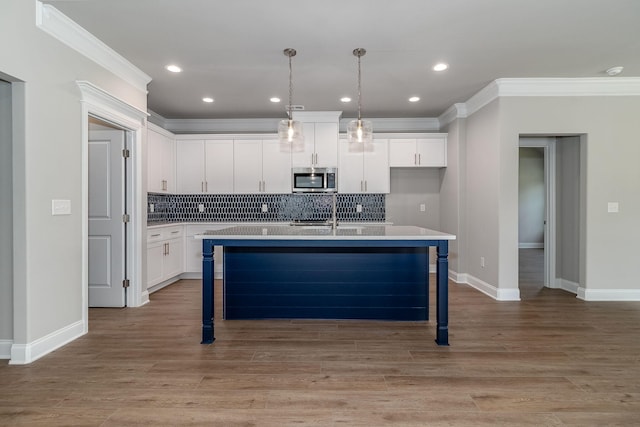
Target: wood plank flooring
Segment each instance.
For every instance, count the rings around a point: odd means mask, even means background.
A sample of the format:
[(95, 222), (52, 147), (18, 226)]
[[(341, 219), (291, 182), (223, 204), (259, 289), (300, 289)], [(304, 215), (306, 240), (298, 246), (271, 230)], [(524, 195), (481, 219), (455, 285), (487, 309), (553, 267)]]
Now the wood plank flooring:
[(200, 345), (200, 282), (186, 279), (153, 294), (150, 305), (137, 309), (90, 309), (90, 333), (28, 366), (11, 366), (0, 360), (0, 426), (127, 426), (132, 425), (175, 426), (495, 426), (640, 426), (640, 303), (584, 302), (561, 290), (544, 289), (522, 302), (498, 302), (466, 286), (450, 283), (450, 347), (438, 347), (435, 343), (435, 296), (431, 300), (432, 309), (430, 322), (322, 321), (221, 321), (218, 301), (215, 344)]

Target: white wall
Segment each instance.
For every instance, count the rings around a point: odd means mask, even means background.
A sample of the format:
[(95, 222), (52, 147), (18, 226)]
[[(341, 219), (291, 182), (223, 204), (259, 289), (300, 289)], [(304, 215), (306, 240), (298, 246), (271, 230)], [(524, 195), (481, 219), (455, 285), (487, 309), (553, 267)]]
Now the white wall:
[[(16, 239), (14, 245), (14, 345), (23, 346), (77, 325), (82, 319), (82, 223), (81, 207), (85, 196), (82, 187), (82, 115), (80, 93), (75, 83), (78, 79), (88, 81), (135, 107), (146, 111), (146, 94), (50, 36), (36, 26), (36, 1), (9, 0), (4, 2), (0, 16), (0, 39), (20, 42), (4, 43), (0, 71), (25, 83), (16, 83), (13, 145), (14, 153), (14, 226)], [(51, 216), (51, 199), (67, 199), (71, 201), (71, 215)]]
[(532, 147), (521, 147), (519, 151), (519, 218), (518, 222), (519, 226), (519, 246), (522, 248), (542, 248), (544, 244), (545, 191), (544, 168), (544, 148)]
[[(13, 336), (13, 227), (12, 179), (11, 112), (11, 85), (4, 81), (0, 80), (0, 341), (10, 341)], [(5, 351), (0, 343), (0, 354)]]

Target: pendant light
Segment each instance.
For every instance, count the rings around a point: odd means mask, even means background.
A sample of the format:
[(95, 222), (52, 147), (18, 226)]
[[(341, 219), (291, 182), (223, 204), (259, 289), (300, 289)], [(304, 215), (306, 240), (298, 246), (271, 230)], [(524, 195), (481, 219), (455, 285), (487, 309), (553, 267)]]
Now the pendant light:
[(292, 115), (292, 94), (293, 90), (292, 77), (292, 57), (296, 55), (296, 49), (288, 48), (283, 50), (283, 54), (289, 58), (289, 102), (287, 108), (288, 119), (279, 121), (278, 132), (281, 150), (295, 152), (303, 151), (304, 147), (304, 143), (303, 126), (301, 122), (293, 120)]
[(366, 50), (363, 48), (357, 48), (353, 50), (353, 55), (358, 58), (358, 114), (357, 119), (348, 123), (347, 130), (348, 143), (371, 144), (373, 141), (373, 129), (372, 122), (368, 120), (362, 120), (361, 115), (361, 57), (366, 54)]

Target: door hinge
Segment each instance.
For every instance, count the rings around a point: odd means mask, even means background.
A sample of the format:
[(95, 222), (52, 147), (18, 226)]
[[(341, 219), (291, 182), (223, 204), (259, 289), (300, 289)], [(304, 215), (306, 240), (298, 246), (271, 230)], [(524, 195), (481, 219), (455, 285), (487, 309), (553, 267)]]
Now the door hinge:
[(130, 286), (130, 280), (128, 279), (124, 279), (122, 282), (123, 289), (124, 288), (129, 288)]
[(123, 148), (122, 153), (123, 158), (129, 158), (130, 156), (130, 150), (128, 149), (124, 149)]
[(124, 223), (128, 223), (130, 220), (130, 215), (128, 214), (123, 214), (122, 219), (122, 220)]

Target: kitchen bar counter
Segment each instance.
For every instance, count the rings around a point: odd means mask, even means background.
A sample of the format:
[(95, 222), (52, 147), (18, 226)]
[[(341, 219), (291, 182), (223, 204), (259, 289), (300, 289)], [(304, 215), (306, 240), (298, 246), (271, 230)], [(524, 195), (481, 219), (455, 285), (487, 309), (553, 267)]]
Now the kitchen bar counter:
[(448, 345), (448, 241), (455, 239), (455, 235), (413, 226), (374, 226), (345, 224), (334, 229), (328, 226), (244, 225), (209, 231), (195, 237), (203, 241), (203, 343), (214, 342), (213, 306), (213, 249), (217, 244), (225, 248), (224, 319), (305, 318), (408, 320), (428, 320), (428, 247), (437, 248), (436, 312), (437, 320), (436, 341), (437, 345)]

